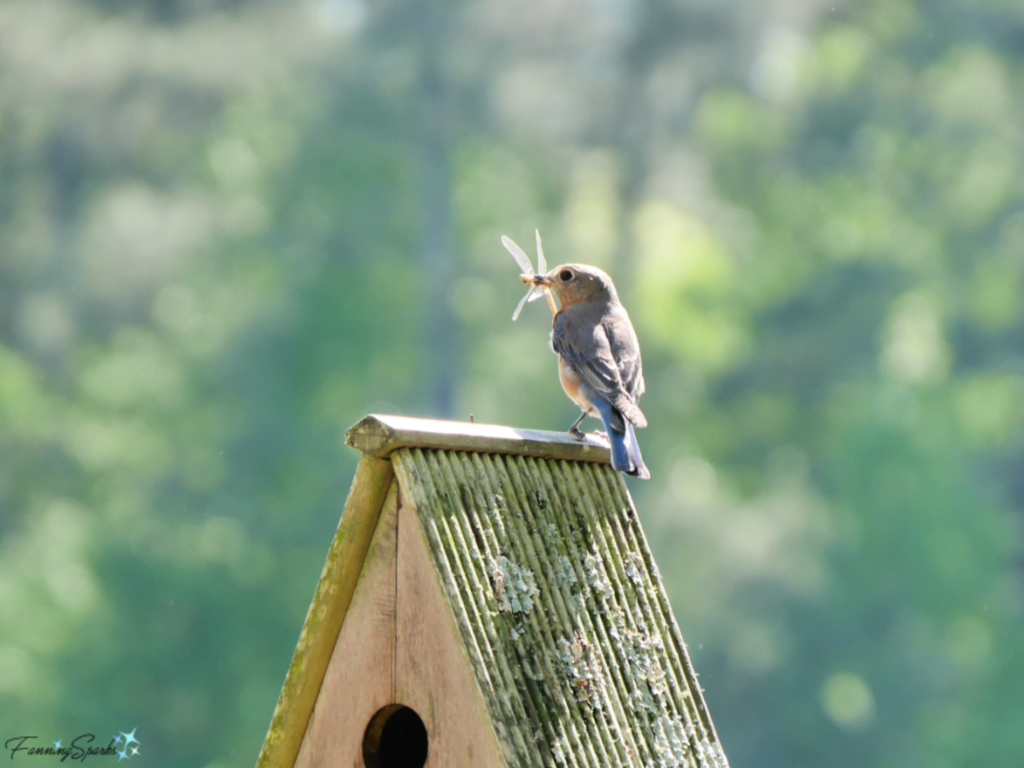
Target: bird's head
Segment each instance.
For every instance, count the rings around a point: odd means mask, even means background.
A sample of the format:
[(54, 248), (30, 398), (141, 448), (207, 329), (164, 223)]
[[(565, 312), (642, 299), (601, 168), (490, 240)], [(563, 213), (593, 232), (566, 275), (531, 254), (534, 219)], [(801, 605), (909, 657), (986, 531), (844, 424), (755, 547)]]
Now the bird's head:
[(555, 268), (546, 274), (530, 277), (522, 276), (523, 281), (531, 285), (547, 287), (557, 296), (563, 308), (575, 303), (597, 301), (617, 300), (617, 293), (610, 277), (602, 269), (582, 264), (565, 264)]

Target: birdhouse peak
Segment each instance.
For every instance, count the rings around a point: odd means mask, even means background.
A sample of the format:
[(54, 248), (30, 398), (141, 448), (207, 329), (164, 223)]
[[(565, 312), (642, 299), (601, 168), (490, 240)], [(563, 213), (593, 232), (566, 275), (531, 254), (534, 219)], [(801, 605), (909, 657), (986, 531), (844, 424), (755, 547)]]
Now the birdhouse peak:
[(426, 732), (426, 766), (711, 766), (728, 766), (625, 483), (609, 465), (607, 447), (565, 435), (495, 426), (371, 415), (349, 430), (347, 442), (365, 452), (259, 763), (259, 768), (353, 764), (374, 768), (380, 736), (387, 733), (386, 713), (413, 710)]
[(372, 414), (361, 420), (346, 432), (346, 444), (370, 456), (384, 459), (397, 449), (414, 447), (443, 450), (455, 450), (610, 463), (610, 453), (607, 443), (595, 436), (588, 435), (582, 440), (564, 432), (543, 431), (480, 423), (437, 420), (398, 416)]

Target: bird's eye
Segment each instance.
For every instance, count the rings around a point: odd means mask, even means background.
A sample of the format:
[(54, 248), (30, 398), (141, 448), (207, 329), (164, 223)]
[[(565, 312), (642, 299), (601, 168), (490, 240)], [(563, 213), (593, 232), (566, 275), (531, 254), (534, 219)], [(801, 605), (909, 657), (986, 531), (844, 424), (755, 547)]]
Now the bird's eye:
[(559, 276), (563, 282), (567, 282), (573, 278), (573, 273), (569, 270), (563, 270)]

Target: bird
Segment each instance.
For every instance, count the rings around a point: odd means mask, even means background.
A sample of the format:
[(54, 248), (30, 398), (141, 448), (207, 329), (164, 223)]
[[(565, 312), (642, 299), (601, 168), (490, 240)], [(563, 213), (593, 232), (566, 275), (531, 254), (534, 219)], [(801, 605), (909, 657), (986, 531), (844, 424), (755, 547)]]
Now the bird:
[(522, 276), (523, 283), (550, 290), (559, 300), (560, 308), (554, 315), (551, 336), (551, 347), (559, 359), (559, 378), (566, 395), (584, 411), (568, 432), (578, 438), (584, 438), (579, 426), (588, 415), (602, 420), (610, 446), (613, 469), (641, 479), (650, 479), (650, 474), (642, 459), (634, 429), (647, 427), (647, 420), (637, 404), (645, 389), (639, 343), (627, 312), (621, 303), (611, 278), (602, 270), (594, 266), (573, 263), (561, 265), (544, 274)]

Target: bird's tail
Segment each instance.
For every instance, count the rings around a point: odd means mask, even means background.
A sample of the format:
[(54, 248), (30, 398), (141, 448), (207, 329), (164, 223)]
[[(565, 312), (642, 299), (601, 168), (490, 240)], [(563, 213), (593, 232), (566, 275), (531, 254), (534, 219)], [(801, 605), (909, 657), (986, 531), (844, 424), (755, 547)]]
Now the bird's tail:
[(643, 462), (632, 423), (625, 422), (625, 431), (620, 430), (613, 426), (613, 407), (608, 403), (596, 397), (594, 404), (600, 413), (609, 441), (611, 451), (612, 467), (620, 472), (643, 479), (650, 479), (650, 474)]
[(650, 473), (643, 461), (633, 424), (626, 422), (626, 446), (629, 458), (635, 470), (634, 475), (641, 479), (650, 479)]

